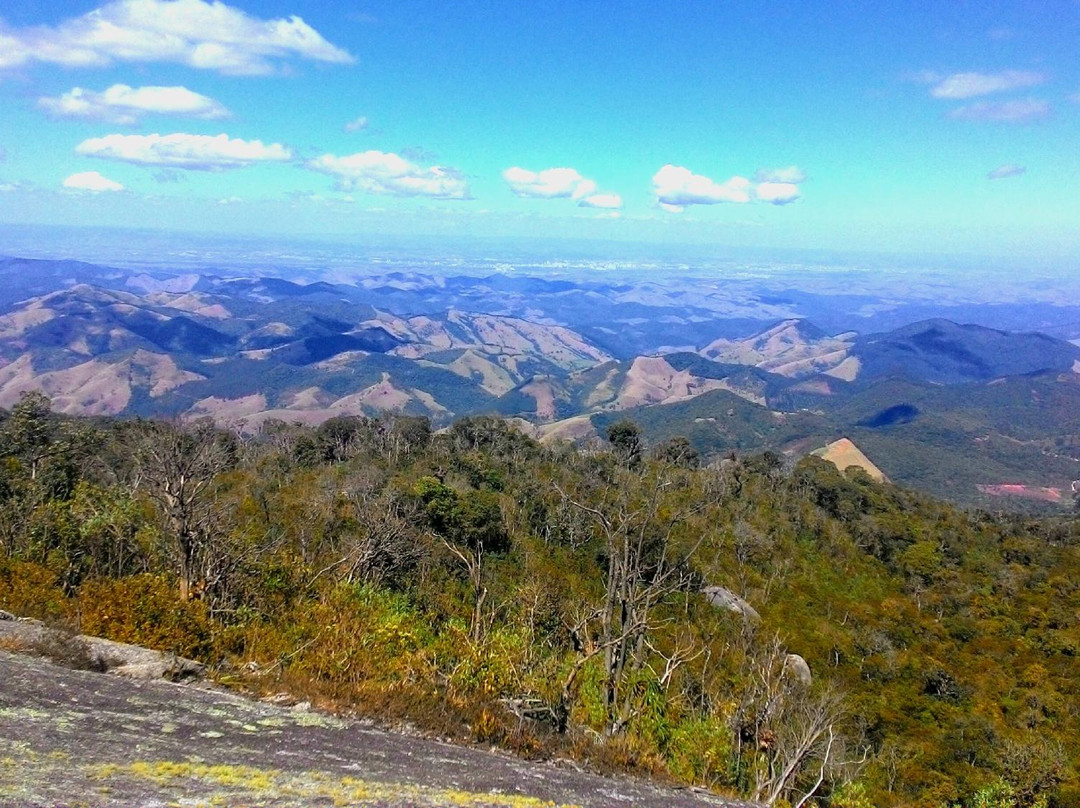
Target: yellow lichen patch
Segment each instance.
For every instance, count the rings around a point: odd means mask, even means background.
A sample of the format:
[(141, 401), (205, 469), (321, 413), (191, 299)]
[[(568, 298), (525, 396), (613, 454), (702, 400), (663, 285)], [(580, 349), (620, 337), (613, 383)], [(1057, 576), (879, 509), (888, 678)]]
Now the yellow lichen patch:
[(125, 775), (140, 779), (149, 780), (162, 785), (177, 779), (192, 779), (249, 792), (261, 792), (275, 787), (282, 774), (276, 770), (258, 768), (239, 765), (215, 765), (185, 762), (163, 761), (138, 761), (125, 766), (109, 764), (91, 769), (91, 775), (98, 779), (106, 780)]
[[(319, 772), (290, 772), (246, 766), (167, 761), (139, 761), (129, 764), (107, 764), (88, 767), (87, 773), (99, 782), (132, 779), (152, 782), (159, 786), (173, 788), (185, 781), (194, 781), (212, 789), (223, 789), (233, 796), (273, 797), (303, 801), (326, 800), (341, 806), (387, 805), (434, 806), (459, 806), (466, 808), (578, 808), (526, 796), (471, 792), (462, 790), (430, 788), (412, 785), (372, 782), (353, 777), (337, 777)], [(212, 805), (226, 798), (225, 794), (209, 794), (205, 797)]]

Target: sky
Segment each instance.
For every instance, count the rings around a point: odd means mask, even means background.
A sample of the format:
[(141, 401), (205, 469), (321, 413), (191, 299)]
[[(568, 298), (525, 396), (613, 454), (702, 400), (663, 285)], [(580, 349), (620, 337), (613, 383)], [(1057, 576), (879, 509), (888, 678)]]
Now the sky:
[(0, 0), (0, 223), (142, 228), (271, 236), (322, 235), (362, 239), (382, 234), (560, 238), (768, 247), (1075, 257), (1080, 251), (1080, 1), (775, 2), (506, 2), (395, 0), (229, 0)]

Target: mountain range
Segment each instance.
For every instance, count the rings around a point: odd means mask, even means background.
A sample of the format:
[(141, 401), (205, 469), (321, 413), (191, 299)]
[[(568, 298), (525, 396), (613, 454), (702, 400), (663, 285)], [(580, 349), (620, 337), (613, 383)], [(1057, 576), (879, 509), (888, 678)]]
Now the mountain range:
[(517, 419), (522, 427), (545, 439), (589, 440), (621, 417), (633, 418), (653, 445), (682, 434), (705, 456), (769, 449), (799, 456), (840, 438), (852, 439), (891, 480), (966, 501), (991, 502), (1004, 493), (1066, 503), (1069, 482), (1080, 477), (1080, 346), (1042, 333), (1019, 333), (934, 318), (875, 333), (829, 333), (803, 317), (773, 318), (775, 306), (743, 295), (740, 303), (682, 299), (650, 282), (608, 284), (522, 276), (442, 277), (402, 271), (359, 277), (354, 282), (123, 270), (77, 262), (0, 260), (0, 406), (11, 407), (25, 390), (42, 390), (58, 410), (72, 414), (207, 417), (253, 430), (269, 419), (315, 423), (340, 415), (362, 415), (388, 410), (429, 417), (439, 427), (460, 416), (492, 413)]

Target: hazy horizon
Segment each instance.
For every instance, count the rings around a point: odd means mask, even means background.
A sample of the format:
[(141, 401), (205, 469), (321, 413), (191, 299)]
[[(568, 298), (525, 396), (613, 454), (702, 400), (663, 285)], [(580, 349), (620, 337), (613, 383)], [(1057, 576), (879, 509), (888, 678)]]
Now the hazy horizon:
[(285, 267), (360, 261), (415, 260), (452, 267), (456, 263), (503, 265), (504, 270), (551, 268), (564, 262), (596, 269), (673, 268), (688, 272), (713, 269), (725, 265), (743, 265), (779, 271), (815, 269), (1004, 273), (1034, 278), (1080, 276), (1080, 256), (1055, 257), (811, 248), (717, 244), (685, 244), (535, 236), (470, 236), (369, 234), (363, 235), (229, 233), (167, 229), (0, 223), (0, 256), (95, 262), (120, 266), (181, 267), (185, 265), (241, 265), (252, 261)]

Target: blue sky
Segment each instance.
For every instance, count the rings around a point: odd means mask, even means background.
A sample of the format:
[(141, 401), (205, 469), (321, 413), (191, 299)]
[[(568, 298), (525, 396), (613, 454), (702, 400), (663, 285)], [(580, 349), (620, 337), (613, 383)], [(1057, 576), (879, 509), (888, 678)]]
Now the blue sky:
[(149, 0), (0, 0), (0, 222), (204, 230), (227, 233), (368, 236), (375, 233), (555, 237), (748, 246), (1069, 256), (1080, 250), (1080, 60), (1076, 55), (1080, 1), (1050, 0), (1034, 7), (1016, 2), (799, 3), (775, 2), (369, 2)]

